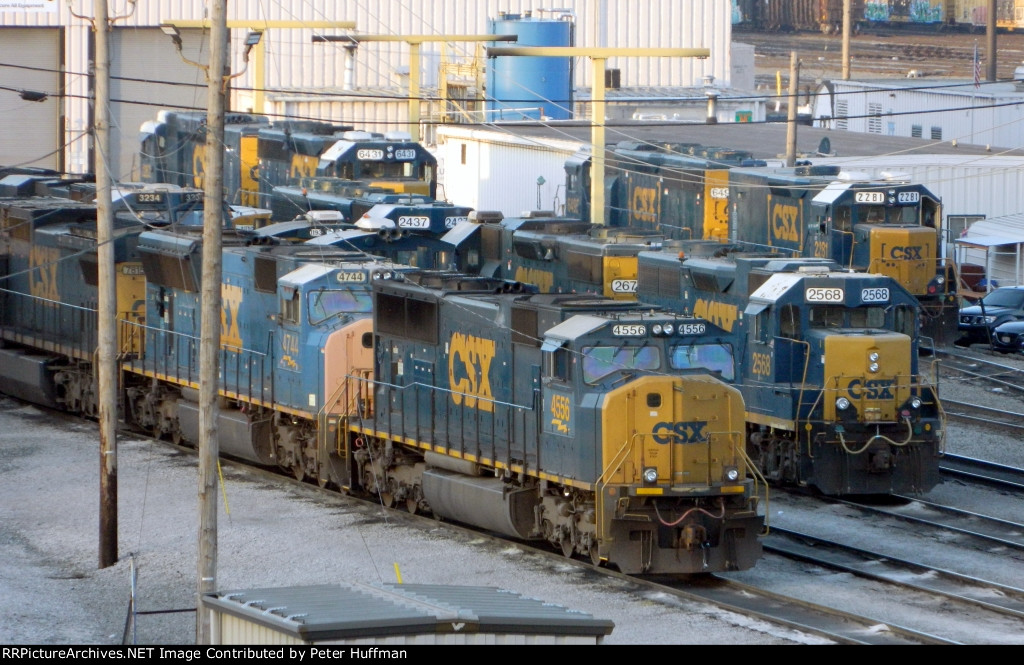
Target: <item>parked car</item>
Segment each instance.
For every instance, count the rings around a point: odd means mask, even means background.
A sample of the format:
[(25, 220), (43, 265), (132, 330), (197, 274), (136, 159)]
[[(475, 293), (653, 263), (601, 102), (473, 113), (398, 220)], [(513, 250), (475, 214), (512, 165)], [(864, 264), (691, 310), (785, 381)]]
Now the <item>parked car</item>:
[(1004, 353), (1019, 353), (1024, 352), (1024, 320), (1009, 321), (996, 327), (993, 333), (992, 345), (995, 350)]
[(958, 329), (961, 337), (954, 343), (958, 346), (968, 346), (974, 343), (989, 343), (991, 334), (998, 326), (1011, 321), (1024, 321), (1024, 286), (998, 287), (974, 304), (959, 309)]

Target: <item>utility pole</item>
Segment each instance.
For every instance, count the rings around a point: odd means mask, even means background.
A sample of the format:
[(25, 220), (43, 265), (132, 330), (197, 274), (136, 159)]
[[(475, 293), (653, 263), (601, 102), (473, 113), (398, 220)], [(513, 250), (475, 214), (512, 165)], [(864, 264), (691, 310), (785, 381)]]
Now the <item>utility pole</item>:
[(851, 21), (852, 17), (851, 6), (851, 0), (843, 0), (842, 35), (842, 80), (850, 80), (850, 55)]
[(796, 51), (791, 52), (790, 75), (788, 99), (787, 122), (786, 167), (792, 167), (795, 163), (797, 136), (797, 100), (799, 69), (799, 63)]
[(112, 179), (108, 169), (110, 154), (110, 55), (108, 38), (110, 30), (106, 0), (95, 0), (93, 26), (95, 34), (95, 95), (94, 124), (97, 225), (98, 297), (97, 401), (100, 441), (100, 509), (99, 532), (99, 568), (106, 568), (116, 563), (118, 556), (117, 469), (116, 425), (118, 408), (116, 342), (117, 315), (112, 210)]
[(996, 47), (997, 9), (997, 0), (988, 0), (987, 21), (987, 46), (986, 50), (987, 60), (987, 82), (995, 82), (997, 79), (997, 52)]
[(227, 31), (226, 0), (210, 0), (210, 56), (206, 71), (208, 86), (208, 107), (206, 133), (206, 158), (204, 184), (204, 218), (202, 264), (199, 393), (199, 489), (200, 520), (198, 540), (197, 644), (210, 644), (210, 615), (202, 609), (202, 595), (215, 590), (217, 557), (217, 466), (219, 454), (217, 419), (218, 413), (218, 364), (220, 349), (221, 322), (222, 230), (224, 222), (223, 199), (223, 143), (224, 139), (226, 66)]

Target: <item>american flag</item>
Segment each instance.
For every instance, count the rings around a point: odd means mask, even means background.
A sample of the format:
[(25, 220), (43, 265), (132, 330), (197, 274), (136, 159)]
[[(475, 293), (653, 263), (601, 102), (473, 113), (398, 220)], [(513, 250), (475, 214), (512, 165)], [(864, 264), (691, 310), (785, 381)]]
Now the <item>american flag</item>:
[(974, 45), (973, 62), (974, 86), (976, 88), (980, 88), (981, 74), (981, 66), (977, 44)]

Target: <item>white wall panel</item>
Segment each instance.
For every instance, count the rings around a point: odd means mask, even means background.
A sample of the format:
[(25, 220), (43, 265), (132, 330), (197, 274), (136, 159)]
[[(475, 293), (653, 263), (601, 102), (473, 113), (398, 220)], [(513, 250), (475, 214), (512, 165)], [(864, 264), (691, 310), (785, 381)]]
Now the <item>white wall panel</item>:
[[(713, 52), (710, 60), (625, 58), (607, 65), (620, 68), (623, 86), (687, 86), (712, 73), (719, 82), (729, 79), (731, 28), (729, 0), (561, 0), (554, 4), (576, 15), (576, 46), (657, 47), (707, 47)], [(358, 33), (393, 35), (425, 34), (446, 35), (487, 33), (489, 21), (501, 12), (550, 18), (551, 0), (399, 0), (368, 1), (304, 0), (289, 3), (242, 0), (228, 4), (228, 20), (277, 21), (354, 21)], [(89, 49), (93, 3), (89, 0), (72, 0), (72, 7), (60, 1), (57, 13), (0, 12), (0, 26), (64, 26), (67, 69), (64, 88), (66, 92), (65, 157), (68, 169), (79, 172), (88, 168), (89, 96)], [(345, 69), (342, 48), (336, 43), (312, 43), (314, 33), (343, 34), (341, 29), (270, 29), (264, 32), (262, 47), (266, 50), (265, 88), (307, 90), (342, 87)], [(130, 15), (128, 0), (109, 0), (109, 15), (119, 31), (150, 27), (133, 38), (130, 58), (141, 57), (143, 62), (159, 57), (170, 68), (177, 68), (168, 38), (155, 29), (162, 21), (203, 20), (208, 4), (202, 0), (141, 0)], [(409, 48), (405, 43), (364, 43), (358, 48), (355, 86), (369, 88), (396, 86), (396, 71), (408, 66)], [(246, 30), (234, 29), (231, 59), (232, 72), (242, 71), (241, 46)], [(577, 86), (589, 86), (590, 66), (580, 60), (575, 69)], [(235, 89), (251, 88), (256, 85), (252, 68), (231, 83)], [(450, 44), (453, 55), (471, 56), (476, 45), (464, 42)], [(440, 44), (424, 44), (423, 53), (440, 51)], [(139, 128), (121, 127), (124, 137)], [(193, 105), (198, 97), (191, 95), (182, 102)], [(122, 63), (121, 69), (135, 69), (135, 63)], [(159, 68), (151, 76), (160, 78)]]
[[(3, 87), (0, 91), (0, 107), (3, 113), (3, 129), (0, 133), (0, 166), (26, 166), (61, 169), (63, 153), (63, 128), (61, 124), (61, 78), (58, 72), (63, 65), (60, 28), (26, 27), (8, 27), (0, 29), (0, 79)], [(48, 94), (48, 98), (38, 102), (23, 100), (18, 92), (23, 90)]]

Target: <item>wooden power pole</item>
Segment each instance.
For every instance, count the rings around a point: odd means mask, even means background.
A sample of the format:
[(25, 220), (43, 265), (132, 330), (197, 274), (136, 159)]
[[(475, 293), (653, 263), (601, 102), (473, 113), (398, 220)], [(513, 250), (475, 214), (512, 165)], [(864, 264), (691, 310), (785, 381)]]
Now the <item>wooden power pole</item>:
[(110, 60), (107, 0), (94, 0), (95, 62), (95, 99), (94, 122), (97, 223), (98, 299), (97, 400), (100, 441), (100, 479), (99, 568), (106, 568), (116, 563), (118, 556), (117, 477), (116, 423), (118, 407), (116, 341), (117, 316), (112, 213), (112, 180), (108, 168), (110, 156)]
[(851, 11), (851, 0), (843, 0), (842, 35), (842, 80), (850, 80), (850, 42), (852, 26), (851, 25), (852, 16)]
[(206, 133), (206, 158), (204, 184), (204, 220), (202, 266), (199, 387), (199, 493), (200, 517), (198, 548), (197, 644), (210, 644), (210, 616), (202, 610), (202, 595), (215, 590), (217, 557), (217, 466), (219, 454), (217, 419), (218, 413), (218, 368), (221, 328), (222, 227), (224, 222), (223, 201), (223, 144), (224, 138), (227, 31), (226, 0), (210, 0), (210, 57), (206, 71), (208, 83), (208, 107)]
[(787, 121), (786, 166), (791, 168), (795, 163), (797, 136), (797, 108), (798, 102), (797, 98), (799, 73), (799, 64), (797, 52), (791, 52), (790, 75), (788, 98)]

